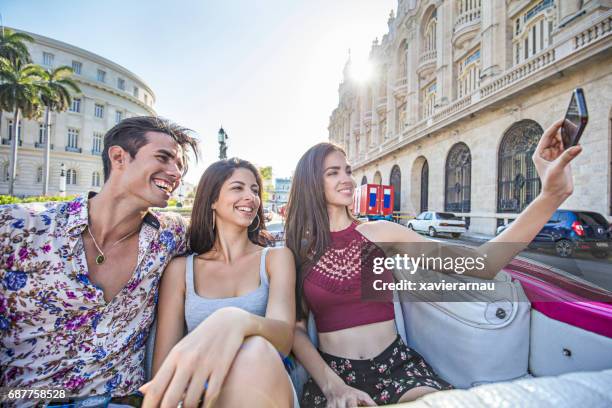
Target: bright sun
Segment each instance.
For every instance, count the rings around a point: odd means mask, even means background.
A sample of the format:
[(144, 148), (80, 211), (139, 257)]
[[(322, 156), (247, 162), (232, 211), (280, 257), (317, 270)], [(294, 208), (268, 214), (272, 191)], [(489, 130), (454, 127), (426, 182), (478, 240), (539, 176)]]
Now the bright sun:
[(372, 70), (372, 65), (369, 61), (365, 60), (366, 61), (351, 61), (351, 77), (355, 80), (361, 82), (367, 82), (371, 78), (373, 69)]

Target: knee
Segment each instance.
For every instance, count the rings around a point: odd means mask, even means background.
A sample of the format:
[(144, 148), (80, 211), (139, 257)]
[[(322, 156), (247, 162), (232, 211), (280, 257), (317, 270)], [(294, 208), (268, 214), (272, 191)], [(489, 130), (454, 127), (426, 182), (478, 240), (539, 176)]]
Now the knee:
[(243, 344), (235, 358), (232, 367), (232, 371), (242, 373), (242, 375), (248, 375), (253, 373), (264, 374), (270, 376), (275, 376), (278, 372), (283, 373), (285, 368), (276, 348), (270, 342), (264, 338), (259, 336), (251, 336)]
[(262, 337), (254, 336), (246, 340), (236, 356), (224, 383), (223, 391), (220, 396), (220, 406), (226, 406), (230, 407), (239, 406), (266, 407), (275, 406), (279, 407), (290, 406), (293, 397), (290, 380), (284, 369), (282, 361), (275, 347), (268, 341)]
[(269, 364), (271, 359), (281, 360), (274, 346), (266, 339), (260, 336), (251, 336), (245, 340), (236, 358), (242, 360), (242, 362), (250, 364), (265, 363)]

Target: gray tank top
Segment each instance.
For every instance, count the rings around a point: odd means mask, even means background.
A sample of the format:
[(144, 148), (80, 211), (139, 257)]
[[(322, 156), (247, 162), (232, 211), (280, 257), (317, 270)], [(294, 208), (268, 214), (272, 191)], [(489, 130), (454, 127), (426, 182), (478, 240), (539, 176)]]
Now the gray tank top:
[(264, 317), (266, 312), (268, 299), (269, 285), (266, 269), (266, 263), (265, 259), (268, 248), (263, 248), (260, 263), (260, 284), (257, 289), (243, 296), (224, 298), (208, 298), (200, 296), (195, 292), (194, 279), (194, 254), (187, 257), (186, 264), (186, 276), (185, 319), (189, 333), (214, 312), (219, 309), (225, 307), (237, 307), (259, 316)]

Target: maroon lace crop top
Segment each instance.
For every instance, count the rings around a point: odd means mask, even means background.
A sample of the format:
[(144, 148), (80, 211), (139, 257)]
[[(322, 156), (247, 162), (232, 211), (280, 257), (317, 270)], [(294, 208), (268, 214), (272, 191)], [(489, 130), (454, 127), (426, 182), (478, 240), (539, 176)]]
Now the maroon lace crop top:
[[(309, 308), (314, 315), (318, 332), (330, 332), (394, 319), (394, 310), (391, 293), (375, 292), (372, 285), (373, 281), (380, 279), (386, 282), (393, 282), (392, 273), (388, 270), (379, 275), (373, 274), (373, 257), (385, 257), (384, 252), (355, 229), (358, 224), (354, 222), (347, 229), (331, 233), (331, 244), (317, 262), (307, 271), (304, 283), (304, 297)], [(364, 298), (377, 299), (372, 301), (364, 300)]]

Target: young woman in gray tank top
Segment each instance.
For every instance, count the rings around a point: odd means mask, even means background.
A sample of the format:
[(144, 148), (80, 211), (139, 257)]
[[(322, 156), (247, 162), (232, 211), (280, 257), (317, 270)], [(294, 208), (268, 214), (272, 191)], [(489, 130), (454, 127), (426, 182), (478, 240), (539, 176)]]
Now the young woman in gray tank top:
[[(291, 350), (295, 320), (295, 267), (292, 252), (285, 248), (264, 248), (262, 234), (265, 229), (261, 202), (262, 188), (261, 175), (251, 163), (237, 158), (216, 162), (205, 171), (199, 183), (193, 207), (189, 237), (193, 255), (173, 259), (164, 273), (160, 288), (157, 329), (152, 373), (173, 378), (165, 392), (183, 400), (183, 406), (199, 406), (199, 400), (203, 397), (207, 406), (214, 401), (216, 406), (283, 407), (297, 406), (297, 400), (282, 360)], [(185, 334), (196, 330), (205, 337), (199, 350), (181, 350), (174, 347)], [(188, 354), (194, 359), (194, 374), (173, 373), (173, 361)], [(182, 377), (193, 378), (188, 386), (180, 382)]]

